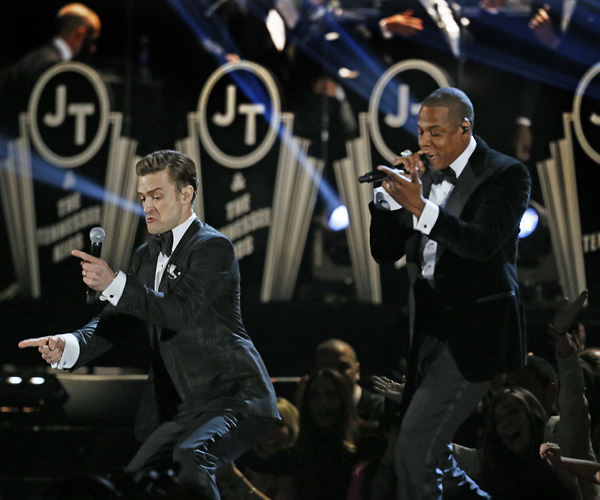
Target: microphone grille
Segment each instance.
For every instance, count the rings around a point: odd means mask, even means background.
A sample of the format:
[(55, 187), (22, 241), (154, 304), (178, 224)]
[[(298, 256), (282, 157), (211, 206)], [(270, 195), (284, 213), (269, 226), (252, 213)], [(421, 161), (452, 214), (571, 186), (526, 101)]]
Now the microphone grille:
[(89, 235), (91, 242), (95, 244), (102, 243), (104, 240), (106, 236), (105, 230), (101, 227), (96, 227), (92, 228)]

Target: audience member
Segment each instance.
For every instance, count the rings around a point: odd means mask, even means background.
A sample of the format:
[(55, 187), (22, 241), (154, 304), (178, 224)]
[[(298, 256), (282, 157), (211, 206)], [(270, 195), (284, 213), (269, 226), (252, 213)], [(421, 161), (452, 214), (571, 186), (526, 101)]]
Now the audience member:
[[(508, 373), (505, 380), (505, 385), (509, 387), (520, 387), (526, 389), (535, 396), (549, 417), (557, 414), (557, 401), (559, 389), (559, 384), (557, 371), (549, 361), (533, 354), (529, 354), (527, 358), (527, 364), (525, 368)], [(569, 373), (568, 368), (573, 368), (574, 364), (572, 363), (564, 368), (561, 372), (565, 375)], [(573, 392), (566, 389), (565, 393)], [(572, 357), (568, 360), (573, 361)]]
[(600, 484), (600, 463), (596, 462), (575, 459), (562, 456), (561, 448), (555, 443), (546, 442), (541, 445), (540, 450), (540, 455), (542, 459), (546, 459), (555, 469), (563, 469), (584, 480), (592, 482), (596, 484)]
[[(326, 369), (336, 370), (345, 376), (350, 384), (352, 392), (352, 399), (356, 408), (357, 415), (364, 420), (375, 422), (382, 418), (384, 411), (385, 398), (381, 395), (373, 392), (359, 383), (361, 378), (360, 365), (354, 348), (349, 344), (339, 339), (332, 338), (325, 341), (317, 346), (313, 363), (312, 370), (316, 371)], [(296, 404), (300, 406), (309, 376), (305, 376), (298, 385), (296, 396)]]
[(263, 495), (270, 500), (294, 500), (296, 496), (296, 490), (294, 478), (295, 467), (289, 451), (296, 442), (299, 431), (299, 411), (291, 402), (284, 398), (277, 397), (277, 407), (282, 420), (260, 440), (258, 444), (229, 465), (221, 468), (217, 471), (217, 480), (221, 492), (222, 500), (241, 500), (246, 498), (250, 495)]
[(572, 477), (555, 474), (545, 461), (540, 460), (539, 448), (542, 443), (547, 416), (539, 402), (528, 390), (513, 387), (500, 393), (492, 400), (480, 450), (471, 450), (478, 460), (475, 468), (465, 459), (462, 452), (456, 453), (458, 462), (495, 500), (550, 499), (563, 500), (580, 498), (578, 488)]
[(337, 370), (323, 369), (310, 376), (306, 386), (306, 392), (300, 407), (300, 431), (295, 451), (298, 462), (297, 480), (298, 492), (298, 500), (345, 500), (354, 466), (363, 458), (361, 432), (363, 428), (361, 419), (357, 416), (348, 379)]
[(354, 468), (348, 494), (347, 500), (367, 500), (372, 499), (383, 500), (387, 499), (391, 500), (395, 498), (396, 486), (396, 476), (394, 468), (394, 453), (401, 420), (401, 404), (404, 391), (406, 378), (402, 373), (406, 368), (406, 361), (402, 359), (398, 368), (402, 371), (390, 370), (387, 374), (389, 376), (372, 376), (371, 380), (374, 390), (385, 397), (385, 411), (380, 423), (379, 429), (383, 439), (375, 454), (359, 464)]
[[(584, 482), (578, 486), (577, 479), (561, 471), (555, 475), (568, 492), (568, 496), (551, 497), (552, 489), (545, 493), (541, 492), (545, 485), (554, 483), (536, 458), (539, 447), (544, 440), (556, 442), (574, 458), (589, 461), (595, 461), (589, 437), (590, 419), (584, 394), (583, 378), (578, 360), (576, 345), (568, 331), (575, 318), (580, 312), (587, 297), (587, 291), (583, 291), (571, 305), (565, 298), (555, 316), (551, 330), (556, 349), (559, 368), (558, 399), (556, 375), (550, 364), (541, 358), (529, 356), (527, 368), (507, 374), (507, 383), (513, 386), (510, 390), (499, 393), (492, 401), (488, 414), (481, 449), (477, 451), (454, 444), (453, 448), (458, 464), (495, 498), (572, 498), (595, 499), (600, 493), (595, 485)], [(555, 412), (557, 400), (560, 415), (550, 415)]]
[[(558, 369), (558, 377), (550, 362), (536, 356), (528, 356), (528, 364), (524, 369), (509, 373), (506, 380), (508, 385), (526, 388), (536, 397), (549, 417), (545, 426), (544, 439), (559, 444), (566, 455), (576, 459), (592, 461), (596, 460), (590, 437), (591, 427), (591, 420), (586, 399), (583, 373), (578, 353), (578, 338), (581, 339), (581, 327), (572, 328), (573, 322), (581, 310), (587, 297), (587, 291), (583, 291), (575, 302), (569, 305), (568, 300), (562, 302), (549, 330), (549, 334), (555, 344)], [(600, 495), (600, 488), (585, 482), (581, 486), (583, 499), (593, 499)]]
[(582, 351), (579, 356), (583, 371), (586, 398), (588, 402), (591, 421), (591, 431), (592, 445), (597, 458), (600, 453), (600, 348), (587, 348)]

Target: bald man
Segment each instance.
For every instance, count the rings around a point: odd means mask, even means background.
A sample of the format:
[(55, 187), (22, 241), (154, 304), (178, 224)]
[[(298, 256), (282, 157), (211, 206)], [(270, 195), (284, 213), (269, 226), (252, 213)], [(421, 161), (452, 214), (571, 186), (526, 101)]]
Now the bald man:
[(383, 417), (384, 411), (384, 397), (379, 394), (374, 393), (359, 385), (360, 377), (360, 365), (354, 348), (346, 342), (339, 339), (332, 338), (325, 341), (318, 345), (315, 354), (313, 366), (315, 371), (323, 369), (334, 369), (345, 375), (353, 389), (353, 397), (358, 415), (365, 420), (378, 421)]

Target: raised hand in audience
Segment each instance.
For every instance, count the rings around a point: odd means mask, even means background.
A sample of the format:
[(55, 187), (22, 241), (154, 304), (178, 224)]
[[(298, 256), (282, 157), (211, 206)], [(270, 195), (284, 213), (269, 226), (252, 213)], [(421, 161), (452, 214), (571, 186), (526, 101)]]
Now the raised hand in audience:
[(403, 375), (401, 382), (397, 382), (384, 376), (372, 376), (371, 381), (376, 392), (380, 393), (387, 398), (399, 404), (402, 402), (403, 395), (406, 383), (406, 379)]
[(540, 456), (551, 464), (553, 468), (565, 470), (578, 477), (585, 480), (600, 484), (600, 463), (592, 461), (575, 459), (562, 456), (561, 448), (558, 444), (546, 442), (540, 446)]

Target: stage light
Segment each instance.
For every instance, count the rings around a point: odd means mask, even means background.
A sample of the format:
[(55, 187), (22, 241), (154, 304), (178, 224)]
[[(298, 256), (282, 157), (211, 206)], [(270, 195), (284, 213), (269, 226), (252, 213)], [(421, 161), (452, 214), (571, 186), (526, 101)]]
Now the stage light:
[(338, 75), (342, 78), (347, 79), (351, 79), (356, 78), (359, 76), (359, 72), (355, 70), (351, 70), (345, 67), (341, 67), (338, 71)]
[(340, 231), (346, 229), (349, 225), (349, 217), (347, 209), (344, 205), (340, 205), (332, 210), (328, 218), (328, 227), (333, 231)]
[(518, 237), (521, 239), (526, 237), (530, 235), (534, 232), (537, 227), (539, 220), (539, 216), (537, 212), (533, 207), (528, 207), (523, 215), (519, 225), (520, 231)]
[(56, 375), (49, 373), (43, 373), (29, 369), (25, 369), (20, 372), (11, 370), (7, 373), (1, 373), (0, 378), (0, 420), (13, 420), (25, 417), (29, 419), (43, 418), (47, 421), (58, 421), (64, 416), (64, 403), (68, 400), (68, 395)]
[(268, 13), (266, 20), (266, 25), (274, 45), (279, 52), (283, 51), (286, 45), (285, 24), (283, 20), (279, 14), (274, 9), (270, 9)]

